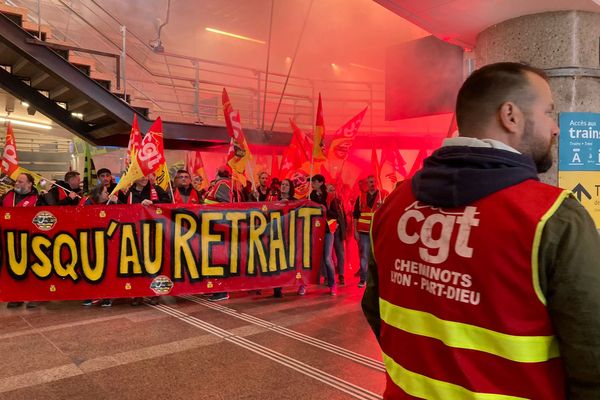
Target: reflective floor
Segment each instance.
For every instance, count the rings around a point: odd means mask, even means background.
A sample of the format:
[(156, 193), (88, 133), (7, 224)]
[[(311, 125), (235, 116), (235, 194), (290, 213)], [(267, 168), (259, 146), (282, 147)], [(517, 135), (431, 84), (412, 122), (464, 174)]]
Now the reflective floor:
[(227, 301), (211, 303), (201, 296), (163, 297), (157, 307), (146, 303), (139, 307), (132, 307), (127, 300), (116, 300), (112, 307), (82, 306), (80, 302), (62, 302), (42, 303), (36, 308), (7, 309), (5, 304), (0, 305), (0, 351), (3, 359), (0, 374), (0, 400), (31, 399), (380, 399), (385, 379), (378, 345), (360, 310), (361, 289), (356, 288), (358, 281), (347, 278), (347, 285), (338, 287), (338, 296), (330, 296), (326, 287), (312, 285), (304, 297), (298, 296), (293, 288), (284, 289), (284, 298), (272, 298), (272, 290), (265, 290), (259, 295), (252, 292), (236, 293)]

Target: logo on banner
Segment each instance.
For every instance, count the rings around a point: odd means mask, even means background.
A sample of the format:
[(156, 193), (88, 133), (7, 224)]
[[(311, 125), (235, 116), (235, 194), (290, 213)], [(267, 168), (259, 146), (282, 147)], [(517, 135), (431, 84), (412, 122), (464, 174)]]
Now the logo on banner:
[(174, 285), (172, 281), (168, 277), (164, 275), (158, 275), (151, 283), (150, 287), (156, 294), (160, 295), (164, 295), (170, 293)]
[(138, 157), (142, 161), (146, 163), (148, 167), (148, 169), (152, 170), (156, 164), (160, 163), (162, 158), (160, 153), (157, 147), (154, 143), (145, 143), (142, 147)]
[(58, 219), (51, 213), (47, 211), (41, 211), (36, 214), (32, 221), (32, 222), (39, 230), (44, 231), (48, 231), (52, 229), (55, 225)]

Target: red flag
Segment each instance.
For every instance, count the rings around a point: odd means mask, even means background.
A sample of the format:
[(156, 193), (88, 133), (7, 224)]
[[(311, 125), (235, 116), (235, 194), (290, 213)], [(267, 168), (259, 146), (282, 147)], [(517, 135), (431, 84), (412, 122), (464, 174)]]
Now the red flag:
[(146, 176), (158, 170), (161, 165), (166, 162), (164, 155), (162, 119), (158, 117), (153, 124), (142, 140), (140, 149), (137, 153), (137, 158), (144, 176)]
[(188, 151), (186, 154), (186, 168), (188, 172), (193, 176), (200, 176), (202, 179), (202, 183), (200, 187), (203, 189), (207, 189), (209, 185), (209, 182), (202, 159), (200, 151)]
[(381, 166), (380, 172), (382, 177), (382, 184), (389, 182), (391, 183), (391, 189), (400, 180), (404, 179), (408, 175), (405, 167), (406, 163), (398, 149), (390, 146), (382, 149)]
[(313, 150), (312, 155), (314, 161), (321, 161), (326, 160), (326, 156), (324, 152), (324, 142), (325, 130), (321, 95), (319, 92), (319, 97), (318, 104), (316, 120), (315, 129), (313, 140)]
[(126, 174), (122, 176), (118, 184), (110, 194), (115, 194), (118, 190), (124, 190), (132, 184), (138, 179), (160, 170), (161, 170), (157, 177), (156, 183), (162, 187), (168, 187), (169, 180), (164, 153), (163, 140), (163, 131), (161, 118), (159, 116), (144, 137), (138, 150), (134, 151), (131, 163)]
[(138, 151), (141, 146), (142, 138), (139, 128), (138, 123), (137, 116), (135, 113), (133, 121), (128, 145), (128, 149), (126, 157), (126, 166), (128, 167), (131, 162), (133, 158), (133, 154)]
[(16, 143), (11, 123), (9, 120), (6, 133), (5, 146), (3, 151), (1, 167), (1, 172), (9, 177), (15, 181), (19, 172), (19, 164), (17, 152), (16, 147)]
[(372, 148), (371, 160), (373, 172), (376, 182), (378, 188), (382, 190), (381, 173), (381, 166), (379, 162), (377, 152), (375, 148)]
[(282, 157), (280, 173), (280, 178), (286, 178), (289, 174), (291, 172), (300, 168), (303, 164), (308, 163), (310, 159), (309, 154), (311, 144), (309, 139), (290, 117), (290, 122), (293, 132), (292, 140), (284, 152)]
[(350, 150), (354, 139), (362, 122), (368, 107), (364, 107), (366, 108), (360, 112), (336, 130), (332, 141), (330, 145), (328, 154), (331, 161), (342, 161), (347, 159)]

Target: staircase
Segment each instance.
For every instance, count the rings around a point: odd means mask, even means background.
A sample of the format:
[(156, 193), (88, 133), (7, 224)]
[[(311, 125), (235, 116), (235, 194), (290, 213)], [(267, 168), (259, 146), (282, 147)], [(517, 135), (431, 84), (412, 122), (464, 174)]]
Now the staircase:
[[(118, 76), (98, 71), (95, 59), (84, 55), (84, 52), (119, 59), (119, 55), (78, 48), (53, 39), (51, 29), (42, 25), (38, 32), (38, 25), (28, 21), (27, 9), (0, 4), (0, 87), (22, 101), (27, 101), (31, 106), (74, 134), (97, 146), (127, 146), (133, 116), (137, 115), (141, 131), (147, 131), (152, 123), (148, 118), (149, 110), (145, 105), (132, 103), (130, 96), (123, 94)], [(206, 126), (165, 121), (163, 125), (165, 134), (165, 147), (172, 149), (192, 149), (227, 144), (229, 139), (226, 129), (221, 126)], [(256, 130), (245, 130), (248, 141), (255, 144), (288, 145), (291, 135), (281, 132), (267, 136)]]

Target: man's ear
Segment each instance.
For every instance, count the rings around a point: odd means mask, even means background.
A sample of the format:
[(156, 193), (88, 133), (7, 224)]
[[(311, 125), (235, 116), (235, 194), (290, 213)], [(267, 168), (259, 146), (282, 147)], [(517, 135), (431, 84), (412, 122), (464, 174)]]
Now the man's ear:
[(498, 113), (499, 117), (499, 121), (502, 126), (507, 132), (514, 133), (518, 133), (522, 124), (523, 118), (523, 114), (519, 107), (513, 102), (507, 101), (500, 106)]

